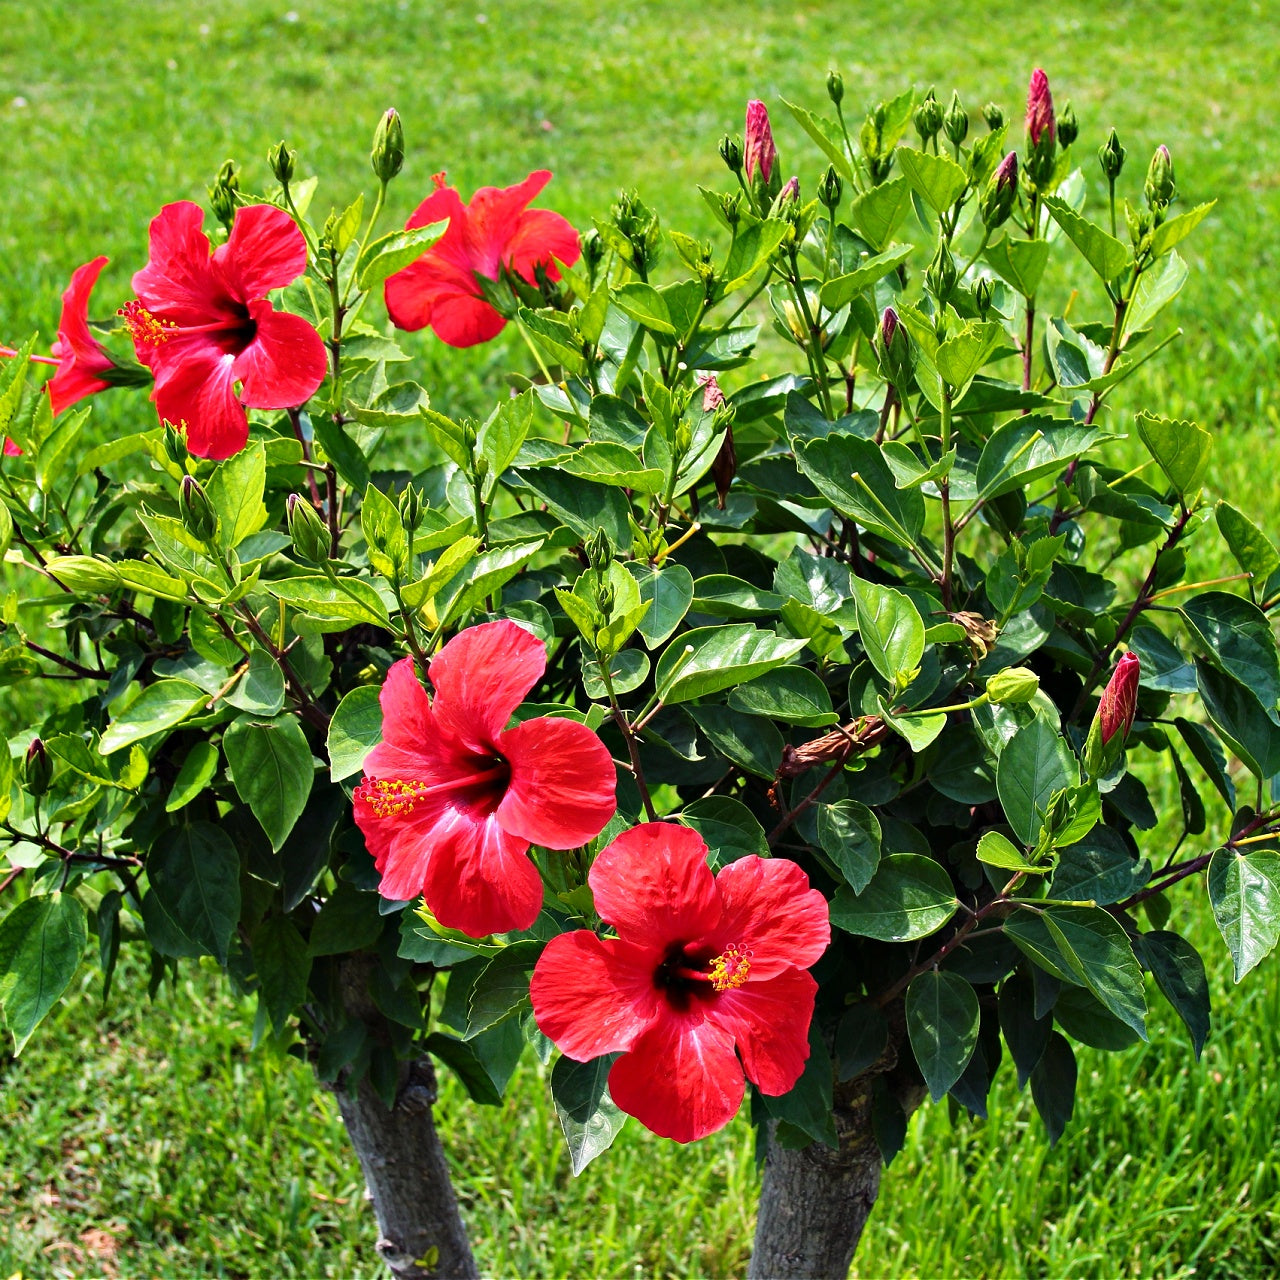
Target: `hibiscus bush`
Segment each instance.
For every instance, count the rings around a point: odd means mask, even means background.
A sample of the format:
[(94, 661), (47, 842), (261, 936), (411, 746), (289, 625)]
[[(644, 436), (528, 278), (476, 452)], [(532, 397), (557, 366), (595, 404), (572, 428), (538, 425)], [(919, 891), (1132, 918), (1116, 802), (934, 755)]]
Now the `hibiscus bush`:
[[(853, 118), (833, 73), (822, 110), (787, 104), (814, 151), (780, 157), (764, 103), (749, 103), (743, 136), (722, 139), (726, 189), (701, 191), (720, 231), (707, 242), (670, 228), (631, 190), (586, 231), (539, 207), (550, 173), (462, 198), (442, 173), (403, 229), (379, 225), (405, 156), (401, 121), (388, 111), (373, 140), (374, 196), (321, 212), (319, 189), (283, 143), (271, 152), (272, 190), (251, 193), (225, 165), (202, 208), (184, 201), (159, 210), (128, 299), (92, 298), (102, 257), (74, 273), (49, 355), (34, 336), (0, 368), (0, 549), (16, 578), (0, 620), (0, 675), (10, 687), (65, 680), (74, 697), (21, 699), (32, 720), (0, 754), (0, 1001), (18, 1052), (91, 954), (109, 991), (122, 945), (148, 956), (152, 990), (200, 956), (257, 999), (257, 1035), (291, 1046), (336, 1093), (378, 1209), (381, 1255), (398, 1274), (474, 1274), (432, 1117), (436, 1063), (456, 1073), (477, 1105), (497, 1105), (522, 1055), (543, 1063), (575, 1175), (605, 1151), (628, 1117), (679, 1143), (706, 1137), (748, 1105), (764, 1170), (754, 1275), (843, 1274), (910, 1114), (926, 1097), (980, 1117), (1006, 1054), (1056, 1142), (1076, 1108), (1076, 1043), (1117, 1051), (1146, 1036), (1149, 1000), (1170, 1002), (1199, 1054), (1211, 1025), (1204, 964), (1182, 930), (1204, 891), (1241, 979), (1280, 937), (1280, 669), (1272, 621), (1280, 600), (1280, 552), (1249, 514), (1207, 497), (1210, 433), (1135, 403), (1133, 375), (1178, 337), (1162, 316), (1190, 272), (1178, 248), (1213, 206), (1182, 202), (1164, 146), (1137, 177), (1116, 134), (1085, 144), (1037, 70), (1023, 122), (909, 90)], [(397, 334), (418, 329), (465, 348), (511, 327), (528, 357), (493, 407), (456, 421), (435, 410)], [(135, 432), (96, 442), (89, 398), (133, 385)], [(1222, 538), (1240, 571), (1216, 582), (1188, 581), (1188, 544)]]

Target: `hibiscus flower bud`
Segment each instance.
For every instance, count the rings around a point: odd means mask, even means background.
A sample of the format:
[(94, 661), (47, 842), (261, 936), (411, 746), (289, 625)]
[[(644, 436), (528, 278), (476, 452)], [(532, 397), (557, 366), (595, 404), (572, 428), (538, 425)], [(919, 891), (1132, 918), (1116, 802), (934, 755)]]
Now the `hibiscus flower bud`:
[(1126, 150), (1120, 143), (1117, 133), (1113, 126), (1105, 142), (1098, 150), (1098, 159), (1103, 171), (1109, 182), (1114, 183), (1121, 173), (1126, 157)]
[(1002, 108), (994, 102), (988, 102), (982, 109), (982, 114), (989, 131), (993, 132), (1004, 125), (1004, 114)]
[(1144, 188), (1144, 195), (1148, 206), (1153, 212), (1162, 211), (1171, 203), (1176, 194), (1173, 166), (1170, 153), (1167, 147), (1162, 144), (1156, 150), (1149, 165)]
[(741, 220), (743, 195), (740, 191), (720, 195), (721, 210), (726, 222), (730, 228), (736, 228)]
[(1010, 151), (1000, 163), (988, 183), (980, 204), (980, 211), (985, 227), (989, 230), (995, 230), (1008, 220), (1017, 197), (1018, 183), (1018, 162), (1016, 152)]
[(881, 371), (888, 381), (898, 387), (905, 385), (911, 374), (910, 347), (908, 336), (894, 307), (887, 307), (882, 316), (878, 334), (878, 342)]
[(833, 164), (829, 165), (820, 181), (818, 189), (819, 199), (824, 206), (833, 212), (839, 205), (842, 197), (843, 183)]
[(1046, 73), (1038, 68), (1033, 71), (1029, 84), (1025, 124), (1028, 136), (1033, 147), (1038, 147), (1047, 131), (1051, 145), (1055, 139), (1056, 125), (1051, 91)]
[(990, 309), (993, 299), (993, 285), (989, 278), (983, 277), (976, 284), (974, 294), (976, 308), (980, 316), (985, 316)]
[(38, 736), (32, 740), (25, 757), (25, 785), (28, 792), (37, 800), (47, 793), (51, 781), (53, 770), (53, 763), (42, 740)]
[(228, 159), (221, 166), (212, 184), (208, 189), (210, 207), (215, 216), (229, 230), (233, 221), (238, 201), (239, 182), (238, 175), (238, 167), (233, 160)]
[(1078, 136), (1078, 121), (1070, 100), (1068, 100), (1063, 109), (1056, 117), (1057, 136), (1059, 144), (1064, 148), (1072, 145)]
[(164, 424), (164, 432), (163, 443), (165, 452), (170, 461), (180, 467), (184, 466), (189, 456), (189, 452), (185, 435), (171, 423), (167, 421)]
[(1122, 741), (1127, 737), (1136, 715), (1140, 670), (1140, 663), (1136, 654), (1130, 651), (1120, 658), (1104, 691), (1099, 704), (1096, 716), (1101, 742), (1106, 746), (1118, 733)]
[(287, 187), (292, 180), (296, 170), (296, 159), (297, 153), (289, 149), (285, 141), (281, 141), (271, 147), (268, 153), (268, 161), (270, 169), (277, 180), (283, 187)]
[(764, 102), (752, 99), (747, 105), (743, 148), (744, 170), (747, 182), (750, 186), (758, 180), (767, 191), (773, 177), (777, 159), (777, 153), (772, 134), (768, 112)]
[(735, 411), (732, 405), (722, 404), (716, 411), (715, 417), (717, 424), (723, 419), (725, 430), (723, 440), (711, 467), (711, 474), (717, 497), (717, 508), (723, 511), (726, 506), (727, 496), (737, 471), (737, 460), (732, 423)]
[(208, 543), (215, 537), (218, 525), (217, 514), (204, 489), (193, 476), (183, 476), (179, 493), (179, 506), (183, 525), (192, 536), (201, 542)]
[(933, 259), (926, 271), (926, 284), (940, 306), (945, 304), (954, 291), (957, 279), (957, 270), (956, 265), (945, 240), (941, 240)]
[(329, 533), (311, 502), (296, 493), (289, 495), (286, 501), (286, 521), (295, 552), (305, 564), (325, 565), (330, 559), (331, 542)]
[(736, 175), (742, 172), (744, 163), (742, 141), (727, 134), (721, 138), (719, 145), (719, 154), (730, 171)]
[(943, 109), (936, 99), (932, 86), (925, 98), (915, 110), (913, 114), (913, 122), (915, 129), (921, 140), (922, 148), (935, 138), (943, 124)]
[(828, 94), (833, 104), (839, 107), (842, 101), (844, 94), (843, 78), (839, 72), (833, 70), (828, 73), (826, 85)]
[(964, 141), (967, 135), (969, 126), (968, 114), (964, 109), (958, 96), (958, 92), (953, 91), (953, 97), (943, 120), (943, 129), (948, 139), (954, 147), (959, 147)]
[(989, 702), (995, 705), (1013, 705), (1030, 702), (1034, 697), (1039, 687), (1038, 675), (1026, 667), (1013, 667), (995, 673), (988, 679), (985, 691)]
[(399, 503), (399, 511), (406, 531), (411, 534), (421, 522), (424, 506), (421, 492), (412, 485), (408, 485), (401, 497)]
[(370, 156), (372, 169), (380, 182), (387, 183), (400, 172), (404, 159), (404, 139), (401, 119), (395, 108), (388, 108), (381, 118), (375, 132)]
[(607, 569), (613, 559), (613, 550), (612, 545), (603, 527), (597, 527), (596, 532), (586, 539), (584, 543), (584, 551), (591, 569), (601, 572)]

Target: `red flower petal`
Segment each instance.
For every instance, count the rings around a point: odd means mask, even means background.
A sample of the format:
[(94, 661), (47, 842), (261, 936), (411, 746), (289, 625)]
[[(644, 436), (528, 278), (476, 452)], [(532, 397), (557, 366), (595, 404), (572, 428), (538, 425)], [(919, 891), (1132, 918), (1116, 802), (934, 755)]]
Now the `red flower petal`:
[(470, 347), (490, 340), (502, 331), (507, 322), (493, 307), (479, 298), (462, 293), (449, 293), (441, 291), (431, 311), (431, 326), (438, 339), (448, 345), (458, 348)]
[(661, 954), (614, 939), (602, 940), (588, 929), (555, 936), (540, 956), (531, 979), (530, 994), (537, 1026), (568, 1056), (582, 1063), (605, 1054), (627, 1050), (662, 1012), (662, 1000), (652, 978)]
[(150, 224), (150, 254), (148, 264), (134, 275), (132, 283), (138, 298), (147, 309), (178, 325), (194, 326), (216, 323), (224, 319), (234, 304), (212, 266), (209, 241), (203, 230), (203, 210), (189, 200), (165, 205)]
[(430, 662), (429, 675), (436, 692), (433, 712), (438, 726), (479, 751), (495, 748), (497, 738), (522, 700), (546, 669), (546, 651), (541, 641), (514, 622), (501, 620), (465, 629), (448, 642)]
[(508, 247), (516, 236), (527, 207), (551, 180), (551, 171), (539, 170), (533, 172), (522, 182), (506, 188), (487, 187), (478, 189), (467, 206), (465, 228), (471, 269), (491, 279), (497, 279), (502, 265), (508, 258)]
[(499, 735), (496, 745), (511, 767), (510, 783), (496, 814), (505, 829), (553, 850), (574, 848), (597, 836), (616, 811), (616, 770), (609, 752), (596, 734), (585, 725), (563, 718), (548, 717), (528, 720)]
[(554, 266), (553, 259), (572, 267), (581, 254), (578, 232), (561, 214), (548, 210), (527, 210), (522, 216), (513, 235), (504, 252), (504, 262), (522, 277), (531, 283), (535, 281), (535, 264), (543, 264), (550, 279), (559, 279), (559, 270)]
[(736, 1114), (746, 1089), (742, 1068), (734, 1054), (732, 1037), (713, 1023), (671, 1013), (637, 1039), (630, 1050), (617, 1060), (609, 1073), (609, 1090), (615, 1103), (658, 1135), (683, 1143), (699, 1140), (725, 1126)]
[(222, 352), (202, 334), (187, 337), (178, 333), (158, 349), (153, 367), (156, 374), (156, 383), (152, 396), (160, 418), (185, 428), (188, 448), (196, 456), (212, 459), (226, 459), (243, 448), (248, 439), (248, 423), (244, 409), (234, 390), (233, 355)]
[(57, 338), (51, 352), (61, 363), (48, 385), (52, 410), (55, 415), (89, 395), (108, 388), (110, 384), (95, 375), (114, 367), (114, 363), (91, 332), (87, 322), (88, 300), (102, 269), (110, 259), (101, 255), (75, 270), (63, 295)]
[(213, 263), (232, 295), (242, 302), (265, 296), (271, 290), (287, 286), (305, 271), (307, 263), (307, 242), (287, 211), (271, 205), (259, 204), (241, 207), (236, 210), (228, 240), (213, 253)]
[(395, 662), (388, 671), (379, 698), (383, 716), (382, 731), (383, 741), (404, 748), (419, 748), (432, 732), (430, 698), (417, 677), (414, 659), (407, 657)]
[(625, 940), (663, 950), (672, 943), (688, 942), (713, 932), (720, 923), (722, 908), (714, 877), (706, 862), (707, 845), (695, 831), (675, 823), (644, 823), (620, 834), (595, 860), (588, 875), (597, 911)]
[(4, 440), (3, 451), (4, 456), (21, 456), (23, 452), (21, 448), (11, 439), (6, 437)]
[(248, 308), (256, 327), (253, 338), (235, 360), (234, 376), (242, 382), (242, 403), (256, 408), (281, 409), (303, 405), (319, 387), (328, 369), (325, 344), (313, 326), (300, 316), (275, 310), (265, 298), (250, 301)]
[(777, 1096), (788, 1092), (800, 1077), (810, 1052), (809, 1033), (818, 985), (809, 973), (793, 967), (763, 982), (750, 979), (739, 989), (725, 991), (708, 1007), (707, 1017), (734, 1038), (746, 1074), (766, 1095)]
[(804, 970), (817, 961), (830, 943), (829, 905), (819, 891), (810, 888), (807, 876), (797, 864), (786, 859), (766, 859), (748, 855), (725, 866), (715, 878), (724, 912), (714, 932), (716, 948), (733, 943), (751, 950), (751, 981), (772, 978), (793, 966)]

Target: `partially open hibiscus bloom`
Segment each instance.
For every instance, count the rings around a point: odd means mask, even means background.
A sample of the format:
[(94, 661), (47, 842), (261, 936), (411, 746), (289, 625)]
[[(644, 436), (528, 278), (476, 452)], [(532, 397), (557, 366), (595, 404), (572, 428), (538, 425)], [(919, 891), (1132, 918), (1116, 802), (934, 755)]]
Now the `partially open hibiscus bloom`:
[(410, 332), (430, 326), (440, 340), (458, 348), (489, 341), (501, 331), (507, 321), (484, 298), (476, 277), (497, 281), (505, 269), (533, 285), (536, 267), (541, 266), (552, 281), (560, 278), (554, 259), (571, 266), (580, 256), (579, 236), (571, 224), (556, 212), (526, 208), (551, 179), (551, 172), (540, 169), (519, 184), (506, 188), (481, 187), (465, 206), (456, 189), (446, 185), (443, 172), (433, 178), (437, 188), (406, 221), (407, 230), (449, 220), (446, 232), (423, 256), (385, 282), (385, 301), (393, 324)]
[(246, 406), (276, 410), (301, 406), (317, 390), (326, 373), (326, 349), (317, 331), (303, 317), (276, 310), (265, 295), (294, 281), (306, 269), (307, 249), (302, 233), (284, 210), (264, 204), (237, 208), (228, 240), (214, 252), (202, 228), (203, 213), (198, 205), (184, 201), (165, 206), (150, 225), (150, 262), (132, 278), (137, 298), (121, 309), (139, 360), (155, 374), (154, 400), (160, 418), (184, 429), (191, 453), (218, 460), (237, 453), (248, 441)]
[(799, 866), (789, 860), (744, 857), (713, 875), (706, 862), (707, 846), (693, 830), (671, 823), (646, 823), (623, 833), (599, 855), (588, 874), (597, 912), (618, 931), (615, 939), (580, 930), (554, 937), (538, 960), (530, 986), (536, 1024), (569, 1058), (585, 1062), (609, 1053), (622, 1053), (609, 1072), (609, 1089), (616, 1104), (658, 1135), (689, 1143), (722, 1128), (736, 1114), (745, 1092), (744, 1074), (767, 1096), (786, 1094), (800, 1077), (809, 1054), (808, 1034), (818, 985), (806, 969), (818, 960), (831, 940), (827, 904)]
[(48, 385), (52, 410), (56, 415), (85, 397), (112, 386), (101, 375), (116, 368), (115, 363), (90, 331), (87, 318), (89, 297), (108, 258), (101, 255), (75, 270), (63, 296), (57, 338), (50, 351), (58, 362), (58, 368)]
[(396, 901), (422, 896), (441, 924), (476, 937), (531, 927), (541, 908), (543, 893), (540, 874), (527, 855), (531, 843), (558, 850), (576, 847), (597, 836), (615, 812), (616, 773), (610, 754), (594, 732), (581, 723), (560, 717), (531, 719), (507, 728), (513, 712), (544, 672), (547, 658), (541, 641), (515, 623), (503, 620), (469, 628), (452, 639), (431, 661), (428, 673), (436, 694), (430, 698), (416, 677), (412, 658), (393, 665), (381, 692), (383, 742), (365, 759), (365, 775), (355, 793), (355, 817), (382, 878), (379, 892)]

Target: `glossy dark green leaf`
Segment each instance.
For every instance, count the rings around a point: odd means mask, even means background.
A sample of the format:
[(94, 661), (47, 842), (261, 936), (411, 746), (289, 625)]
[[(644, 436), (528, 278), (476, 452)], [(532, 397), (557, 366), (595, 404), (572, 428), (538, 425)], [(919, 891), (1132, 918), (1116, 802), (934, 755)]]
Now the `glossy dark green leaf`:
[(541, 499), (558, 519), (582, 539), (590, 538), (601, 527), (615, 547), (629, 547), (631, 539), (630, 524), (630, 504), (618, 488), (600, 484), (548, 468), (527, 468), (519, 473), (523, 484)]
[(896, 853), (882, 857), (875, 874), (860, 895), (842, 886), (831, 903), (830, 913), (832, 925), (854, 935), (876, 938), (883, 941), (910, 941), (934, 933), (954, 915), (958, 904), (948, 873), (933, 859), (914, 853)]
[(1208, 717), (1223, 739), (1256, 777), (1267, 778), (1280, 771), (1280, 729), (1271, 718), (1272, 712), (1265, 708), (1250, 688), (1201, 659), (1196, 659), (1198, 689)]
[(880, 863), (882, 834), (880, 822), (870, 808), (853, 799), (818, 805), (817, 824), (819, 844), (837, 868), (855, 895), (861, 893), (871, 881)]
[(1052, 898), (1063, 900), (1091, 900), (1102, 906), (1119, 902), (1141, 889), (1151, 876), (1150, 861), (1135, 859), (1118, 833), (1104, 826), (1097, 826), (1087, 837), (1061, 850), (1050, 890)]
[(323, 904), (311, 927), (307, 947), (312, 957), (335, 955), (367, 949), (375, 944), (382, 932), (383, 920), (379, 913), (377, 895), (362, 892), (346, 882), (339, 882), (338, 886)]
[(1079, 784), (1079, 766), (1067, 743), (1046, 719), (1038, 716), (1012, 736), (1001, 754), (997, 770), (997, 789), (1004, 812), (1017, 837), (1026, 845), (1033, 845), (1039, 836), (1044, 814), (1055, 792)]
[(285, 1031), (293, 1011), (306, 999), (311, 960), (306, 943), (290, 918), (283, 916), (270, 916), (259, 925), (252, 935), (252, 956), (259, 983), (259, 996), (277, 1033)]
[(868, 1002), (860, 1002), (849, 1007), (842, 1015), (835, 1038), (835, 1053), (838, 1079), (843, 1082), (853, 1078), (878, 1061), (887, 1046), (888, 1026), (884, 1013), (875, 1005)]
[(1209, 432), (1195, 423), (1160, 417), (1140, 411), (1136, 416), (1137, 433), (1180, 498), (1193, 497), (1200, 487), (1212, 452), (1213, 440)]
[(1198, 1061), (1210, 1030), (1211, 1020), (1210, 998), (1203, 959), (1193, 945), (1177, 933), (1162, 930), (1145, 933), (1139, 936), (1140, 955), (1152, 973), (1160, 989), (1186, 1027)]
[(337, 782), (360, 772), (365, 758), (381, 739), (382, 721), (379, 689), (372, 685), (357, 687), (344, 696), (331, 718), (327, 738), (327, 746), (330, 763), (330, 774), (332, 781)]
[(1215, 918), (1232, 958), (1237, 983), (1272, 951), (1280, 939), (1280, 855), (1270, 850), (1262, 850), (1243, 856), (1221, 848), (1213, 855), (1208, 872), (1208, 892)]
[(1040, 1060), (1052, 1032), (1052, 1017), (1036, 1015), (1034, 986), (1031, 981), (1016, 972), (1001, 982), (998, 998), (998, 1010), (1000, 1027), (1015, 1064), (1019, 1089), (1023, 1088)]
[(787, 664), (734, 689), (729, 696), (729, 706), (742, 712), (804, 727), (822, 727), (836, 723), (838, 718), (833, 709), (830, 693), (818, 675), (808, 668)]
[(171, 729), (202, 708), (208, 699), (208, 694), (187, 680), (162, 679), (146, 687), (135, 700), (114, 718), (101, 738), (99, 750), (105, 756), (133, 743), (146, 739)]
[(230, 941), (240, 917), (241, 900), (239, 851), (224, 831), (210, 822), (194, 822), (162, 832), (147, 857), (147, 873), (153, 894), (171, 921), (201, 952), (215, 956), (221, 964), (226, 964)]
[(474, 981), (469, 998), (467, 1023), (464, 1039), (470, 1040), (523, 1008), (528, 999), (530, 974), (545, 945), (542, 941), (527, 940), (514, 943), (498, 952)]
[(1053, 1032), (1030, 1078), (1033, 1100), (1046, 1128), (1051, 1146), (1056, 1145), (1073, 1113), (1077, 1078), (1077, 1063), (1069, 1042), (1059, 1032)]
[(1137, 626), (1129, 634), (1129, 646), (1140, 660), (1140, 683), (1144, 687), (1180, 694), (1196, 692), (1195, 668), (1162, 632), (1151, 626)]
[(1057, 473), (1072, 461), (1087, 452), (1103, 436), (1099, 430), (1043, 414), (1014, 417), (995, 430), (985, 444), (979, 458), (976, 476), (977, 497), (988, 500), (1027, 486)]
[(785, 744), (782, 736), (772, 720), (763, 716), (751, 715), (718, 704), (706, 704), (690, 708), (690, 714), (715, 749), (732, 763), (759, 777), (773, 780), (781, 761)]
[(866, 579), (854, 578), (853, 590), (856, 603), (859, 634), (868, 657), (876, 670), (890, 685), (900, 689), (904, 688), (919, 665), (924, 651), (924, 623), (914, 603), (903, 593)]
[(680, 821), (698, 832), (707, 844), (713, 863), (717, 868), (747, 855), (769, 857), (769, 847), (763, 827), (747, 807), (738, 800), (721, 796), (711, 796), (699, 799), (685, 806), (680, 815)]
[(183, 762), (165, 805), (166, 812), (175, 812), (183, 808), (203, 792), (215, 775), (219, 762), (219, 751), (213, 743), (201, 740), (192, 746)]
[(599, 1155), (609, 1147), (628, 1118), (613, 1102), (608, 1091), (607, 1080), (610, 1069), (617, 1055), (611, 1054), (582, 1064), (562, 1055), (552, 1070), (550, 1083), (553, 1100), (569, 1152), (571, 1171), (576, 1177)]
[(656, 649), (672, 635), (687, 613), (694, 596), (694, 580), (688, 569), (679, 564), (666, 564), (658, 568), (641, 562), (631, 562), (626, 565), (639, 585), (641, 603), (649, 602), (649, 608), (640, 621), (638, 629), (649, 649)]
[(312, 755), (303, 731), (292, 716), (281, 716), (267, 721), (245, 715), (238, 718), (223, 734), (223, 749), (236, 790), (255, 815), (275, 850), (279, 850), (302, 812), (310, 793), (314, 774)]
[(914, 1055), (934, 1101), (940, 1100), (959, 1079), (973, 1054), (978, 1038), (980, 1009), (976, 993), (971, 985), (956, 974), (944, 971), (927, 971), (914, 978), (906, 992), (905, 1013), (908, 1034)]
[(241, 679), (226, 696), (226, 701), (240, 710), (256, 715), (270, 717), (279, 713), (283, 707), (285, 698), (285, 682), (280, 666), (272, 656), (263, 649), (255, 647), (250, 654), (247, 670)]
[(1229, 810), (1234, 812), (1236, 805), (1236, 792), (1234, 783), (1229, 774), (1226, 757), (1221, 744), (1205, 725), (1178, 716), (1173, 722), (1197, 762), (1222, 797)]
[(759, 630), (747, 623), (695, 629), (669, 643), (658, 662), (655, 679), (659, 696), (669, 705), (709, 695), (748, 681), (784, 663), (804, 647), (806, 641), (780, 637), (771, 631)]
[(1191, 597), (1182, 608), (1182, 615), (1193, 637), (1207, 652), (1211, 661), (1246, 686), (1260, 702), (1274, 723), (1280, 724), (1280, 659), (1270, 621), (1257, 606), (1242, 597), (1219, 591), (1206, 591)]
[(832, 1113), (833, 1101), (834, 1070), (826, 1043), (818, 1023), (814, 1019), (809, 1028), (810, 1051), (803, 1073), (790, 1091), (782, 1096), (759, 1095), (764, 1108), (770, 1116), (795, 1127), (815, 1142), (820, 1142), (834, 1149), (838, 1148), (839, 1140)]
[(1243, 571), (1252, 573), (1255, 585), (1264, 583), (1280, 564), (1280, 554), (1267, 534), (1247, 516), (1226, 501), (1219, 501), (1215, 510), (1217, 525), (1233, 556)]
[(1124, 928), (1116, 918), (1102, 908), (1080, 907), (1053, 907), (1044, 911), (1041, 918), (1076, 979), (1088, 988), (1114, 1016), (1134, 1029), (1142, 1039), (1146, 1039), (1146, 1005), (1141, 972)]
[(54, 893), (22, 901), (0, 920), (0, 1007), (15, 1044), (14, 1054), (20, 1054), (38, 1025), (62, 997), (74, 977), (87, 941), (87, 925), (83, 909), (72, 894)]

